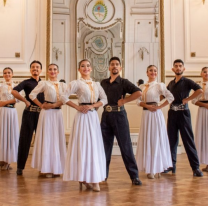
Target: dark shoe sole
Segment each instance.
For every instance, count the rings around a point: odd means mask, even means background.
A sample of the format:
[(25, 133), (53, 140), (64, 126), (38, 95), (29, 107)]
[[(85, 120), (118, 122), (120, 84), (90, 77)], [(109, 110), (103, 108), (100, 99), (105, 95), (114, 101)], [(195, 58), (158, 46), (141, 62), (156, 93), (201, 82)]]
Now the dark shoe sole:
[(198, 175), (194, 173), (193, 176), (196, 177), (203, 177), (203, 175)]
[(19, 177), (20, 176), (24, 173), (22, 171), (18, 171), (17, 169), (16, 173)]

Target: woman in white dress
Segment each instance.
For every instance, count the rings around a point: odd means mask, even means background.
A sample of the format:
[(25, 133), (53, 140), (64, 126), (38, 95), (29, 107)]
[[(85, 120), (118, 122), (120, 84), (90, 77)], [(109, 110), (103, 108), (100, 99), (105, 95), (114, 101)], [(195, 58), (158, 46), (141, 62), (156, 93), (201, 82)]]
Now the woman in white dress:
[[(35, 139), (34, 148), (32, 158), (31, 166), (38, 169), (42, 174), (46, 174), (46, 177), (53, 177), (58, 176), (63, 173), (65, 164), (66, 150), (65, 132), (64, 129), (63, 117), (61, 109), (62, 102), (59, 99), (60, 95), (65, 91), (67, 87), (65, 83), (57, 81), (57, 77), (59, 72), (59, 67), (55, 64), (49, 64), (47, 71), (49, 79), (48, 81), (40, 81), (36, 87), (32, 91), (29, 96), (31, 100), (41, 108)], [(37, 96), (40, 92), (44, 92), (45, 102), (46, 103), (42, 104), (38, 101)]]
[[(89, 61), (84, 59), (79, 64), (79, 71), (81, 75), (81, 79), (77, 80), (71, 82), (68, 87), (65, 94), (61, 98), (62, 102), (76, 109), (77, 111), (73, 124), (70, 136), (65, 167), (63, 178), (63, 180), (68, 181), (72, 180), (80, 182), (80, 189), (82, 186), (82, 182), (88, 189), (92, 189), (95, 191), (100, 191), (99, 182), (104, 181), (106, 177), (106, 162), (104, 148), (101, 131), (100, 124), (97, 111), (94, 109), (107, 104), (107, 99), (106, 95), (104, 91), (98, 82), (93, 82), (90, 76), (92, 69)], [(79, 105), (75, 104), (67, 98), (72, 94), (77, 94)]]
[(15, 85), (12, 81), (13, 71), (11, 68), (7, 67), (3, 70), (3, 76), (5, 80), (1, 85), (0, 83), (0, 152), (1, 170), (6, 170), (10, 169), (9, 164), (17, 161), (18, 144), (19, 138), (19, 130), (18, 117), (16, 109), (14, 107), (16, 101), (14, 97), (11, 93), (12, 89)]
[[(172, 167), (172, 162), (169, 143), (166, 126), (163, 114), (160, 109), (171, 103), (174, 99), (173, 95), (168, 91), (164, 83), (160, 83), (156, 82), (157, 74), (157, 67), (153, 65), (147, 66), (147, 75), (149, 79), (147, 83), (141, 86), (142, 91), (142, 95), (137, 101), (138, 106), (143, 107), (143, 111), (142, 116), (138, 141), (136, 155), (136, 159), (139, 171), (146, 171), (148, 179), (153, 179), (158, 172), (158, 178), (161, 172), (170, 167)], [(160, 97), (161, 95), (165, 97), (166, 101), (159, 106), (158, 105), (160, 102)]]
[(202, 80), (201, 86), (203, 89), (203, 93), (201, 94), (196, 98), (192, 100), (192, 103), (198, 106), (199, 106), (198, 111), (196, 122), (195, 134), (195, 138), (196, 148), (198, 152), (198, 154), (199, 160), (201, 164), (206, 164), (207, 166), (201, 170), (207, 172), (208, 172), (208, 123), (207, 125), (208, 121), (208, 67), (204, 67), (201, 72)]

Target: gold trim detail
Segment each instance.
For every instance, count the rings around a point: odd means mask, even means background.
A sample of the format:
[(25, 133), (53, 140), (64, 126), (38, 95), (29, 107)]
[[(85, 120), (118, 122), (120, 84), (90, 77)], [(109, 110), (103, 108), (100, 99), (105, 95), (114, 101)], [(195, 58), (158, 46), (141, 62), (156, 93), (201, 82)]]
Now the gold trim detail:
[[(32, 77), (30, 76), (15, 76), (11, 77), (14, 79), (15, 78), (27, 78), (27, 79)], [(40, 76), (40, 78), (45, 79), (47, 77), (45, 76)], [(0, 76), (0, 78), (3, 78), (3, 76)]]
[[(50, 42), (51, 38), (51, 34), (50, 36), (51, 32), (51, 0), (47, 0), (47, 23), (46, 38), (46, 43), (47, 41), (46, 46), (46, 67), (50, 64), (50, 60), (51, 48)], [(46, 71), (46, 79), (48, 79), (48, 75)]]
[(165, 45), (164, 28), (164, 0), (160, 0), (160, 13), (159, 11), (160, 17), (160, 50), (161, 50), (160, 54), (161, 70), (161, 82), (165, 82)]

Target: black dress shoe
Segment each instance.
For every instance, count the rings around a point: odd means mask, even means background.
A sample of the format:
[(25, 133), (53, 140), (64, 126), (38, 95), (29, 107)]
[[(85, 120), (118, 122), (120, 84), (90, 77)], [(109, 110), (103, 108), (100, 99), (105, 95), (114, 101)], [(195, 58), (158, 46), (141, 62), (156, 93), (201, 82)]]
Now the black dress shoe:
[(197, 169), (193, 170), (193, 176), (200, 177), (204, 176), (203, 175), (203, 174), (200, 169)]
[(17, 175), (22, 175), (24, 173), (22, 172), (23, 170), (18, 168), (16, 172)]
[(142, 185), (142, 182), (138, 179), (140, 178), (134, 178), (136, 179), (132, 179), (132, 184), (135, 185)]
[(171, 171), (172, 171), (172, 174), (175, 174), (176, 172), (176, 167), (175, 166), (173, 167), (169, 167), (168, 169), (164, 170), (165, 171), (161, 173), (167, 173)]

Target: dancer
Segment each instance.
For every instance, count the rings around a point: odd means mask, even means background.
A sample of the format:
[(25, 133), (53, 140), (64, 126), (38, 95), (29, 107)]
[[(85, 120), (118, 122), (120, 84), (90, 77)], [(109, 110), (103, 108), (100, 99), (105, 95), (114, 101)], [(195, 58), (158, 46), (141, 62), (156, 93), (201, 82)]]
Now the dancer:
[(201, 73), (202, 78), (202, 82), (200, 85), (203, 89), (203, 93), (199, 95), (199, 96), (192, 100), (192, 103), (198, 106), (199, 106), (196, 122), (195, 134), (195, 138), (196, 148), (198, 152), (199, 160), (201, 164), (206, 164), (207, 166), (201, 170), (207, 172), (208, 172), (208, 140), (207, 142), (208, 134), (208, 129), (207, 125), (208, 119), (208, 67), (203, 67)]
[[(138, 141), (136, 155), (136, 159), (139, 171), (146, 171), (148, 179), (154, 179), (156, 172), (159, 178), (161, 172), (170, 167), (172, 167), (172, 163), (169, 142), (167, 132), (166, 125), (163, 114), (160, 109), (171, 103), (174, 99), (173, 95), (167, 90), (164, 83), (157, 83), (156, 80), (158, 71), (157, 67), (153, 65), (149, 65), (147, 68), (148, 83), (142, 85), (142, 96), (137, 101), (138, 106), (143, 107), (143, 110), (141, 123)], [(159, 106), (160, 98), (162, 94), (167, 100)]]
[[(61, 96), (62, 102), (76, 109), (77, 111), (73, 124), (72, 129), (70, 136), (65, 167), (63, 179), (66, 181), (72, 180), (80, 182), (80, 188), (82, 185), (82, 183), (88, 188), (98, 192), (100, 191), (99, 182), (105, 180), (106, 176), (106, 162), (104, 149), (102, 137), (98, 115), (95, 109), (96, 108), (106, 104), (107, 102), (107, 98), (102, 88), (98, 82), (94, 82), (90, 77), (90, 73), (92, 72), (91, 63), (85, 59), (80, 61), (78, 70), (81, 75), (81, 79), (77, 80), (71, 82), (65, 94)], [(74, 104), (68, 97), (76, 92), (78, 99), (79, 105)]]
[[(125, 104), (138, 98), (141, 94), (141, 90), (129, 81), (120, 77), (121, 65), (120, 59), (117, 57), (112, 57), (109, 62), (110, 78), (102, 80), (101, 84), (108, 98), (108, 105), (104, 107), (104, 111), (102, 115), (101, 126), (106, 156), (107, 174), (106, 181), (109, 173), (109, 167), (111, 159), (111, 155), (114, 141), (114, 136), (116, 136), (121, 152), (124, 163), (127, 170), (132, 181), (132, 184), (137, 185), (141, 185), (142, 183), (138, 177), (138, 170), (134, 155), (131, 141), (130, 136), (129, 125), (126, 112), (124, 107), (124, 103)], [(126, 93), (132, 94), (126, 98), (125, 97)]]
[[(23, 81), (20, 84), (13, 88), (12, 93), (13, 96), (23, 102), (24, 102), (26, 106), (23, 113), (22, 117), (22, 121), (20, 133), (18, 152), (17, 169), (16, 173), (18, 174), (16, 175), (22, 175), (23, 173), (28, 156), (31, 142), (34, 131), (36, 131), (39, 115), (41, 108), (32, 101), (29, 97), (30, 92), (37, 86), (39, 81), (41, 81), (40, 76), (40, 74), (42, 70), (42, 65), (40, 61), (35, 60), (30, 64), (30, 68), (31, 78)], [(37, 97), (40, 102), (43, 103), (44, 101), (44, 97), (43, 93), (40, 93)], [(18, 93), (23, 90), (24, 90), (25, 94), (25, 98)]]
[(13, 70), (9, 67), (5, 67), (3, 71), (3, 78), (6, 80), (1, 84), (0, 85), (0, 152), (1, 170), (7, 170), (11, 169), (9, 165), (13, 162), (16, 162), (17, 160), (18, 143), (19, 139), (19, 128), (17, 112), (15, 108), (15, 105), (16, 101), (14, 97), (11, 93), (13, 86), (14, 88), (14, 84), (12, 81), (13, 74)]
[[(181, 136), (191, 167), (193, 171), (193, 176), (201, 177), (203, 174), (199, 168), (199, 162), (197, 152), (195, 147), (193, 131), (192, 132), (191, 118), (190, 111), (188, 107), (188, 102), (198, 96), (202, 91), (201, 87), (193, 81), (182, 76), (185, 70), (184, 63), (180, 58), (174, 61), (172, 70), (175, 74), (175, 79), (170, 82), (167, 88), (174, 96), (174, 100), (170, 106), (170, 109), (168, 113), (168, 134), (171, 151), (173, 166), (164, 171), (164, 173), (170, 172), (175, 173), (176, 169), (176, 165), (177, 149), (179, 136), (178, 135), (179, 130), (181, 135)], [(192, 89), (195, 91), (190, 97), (189, 94)]]
[[(49, 79), (48, 81), (40, 81), (36, 87), (32, 91), (29, 96), (32, 101), (41, 108), (35, 139), (34, 147), (31, 165), (33, 168), (37, 168), (41, 174), (46, 174), (46, 177), (52, 177), (59, 176), (63, 173), (64, 169), (66, 152), (66, 145), (64, 128), (63, 117), (61, 109), (62, 102), (58, 100), (60, 96), (66, 89), (66, 84), (62, 82), (58, 82), (57, 78), (59, 71), (58, 65), (54, 64), (49, 64), (47, 71)], [(37, 94), (44, 92), (45, 99), (45, 103), (43, 105), (37, 98)]]

